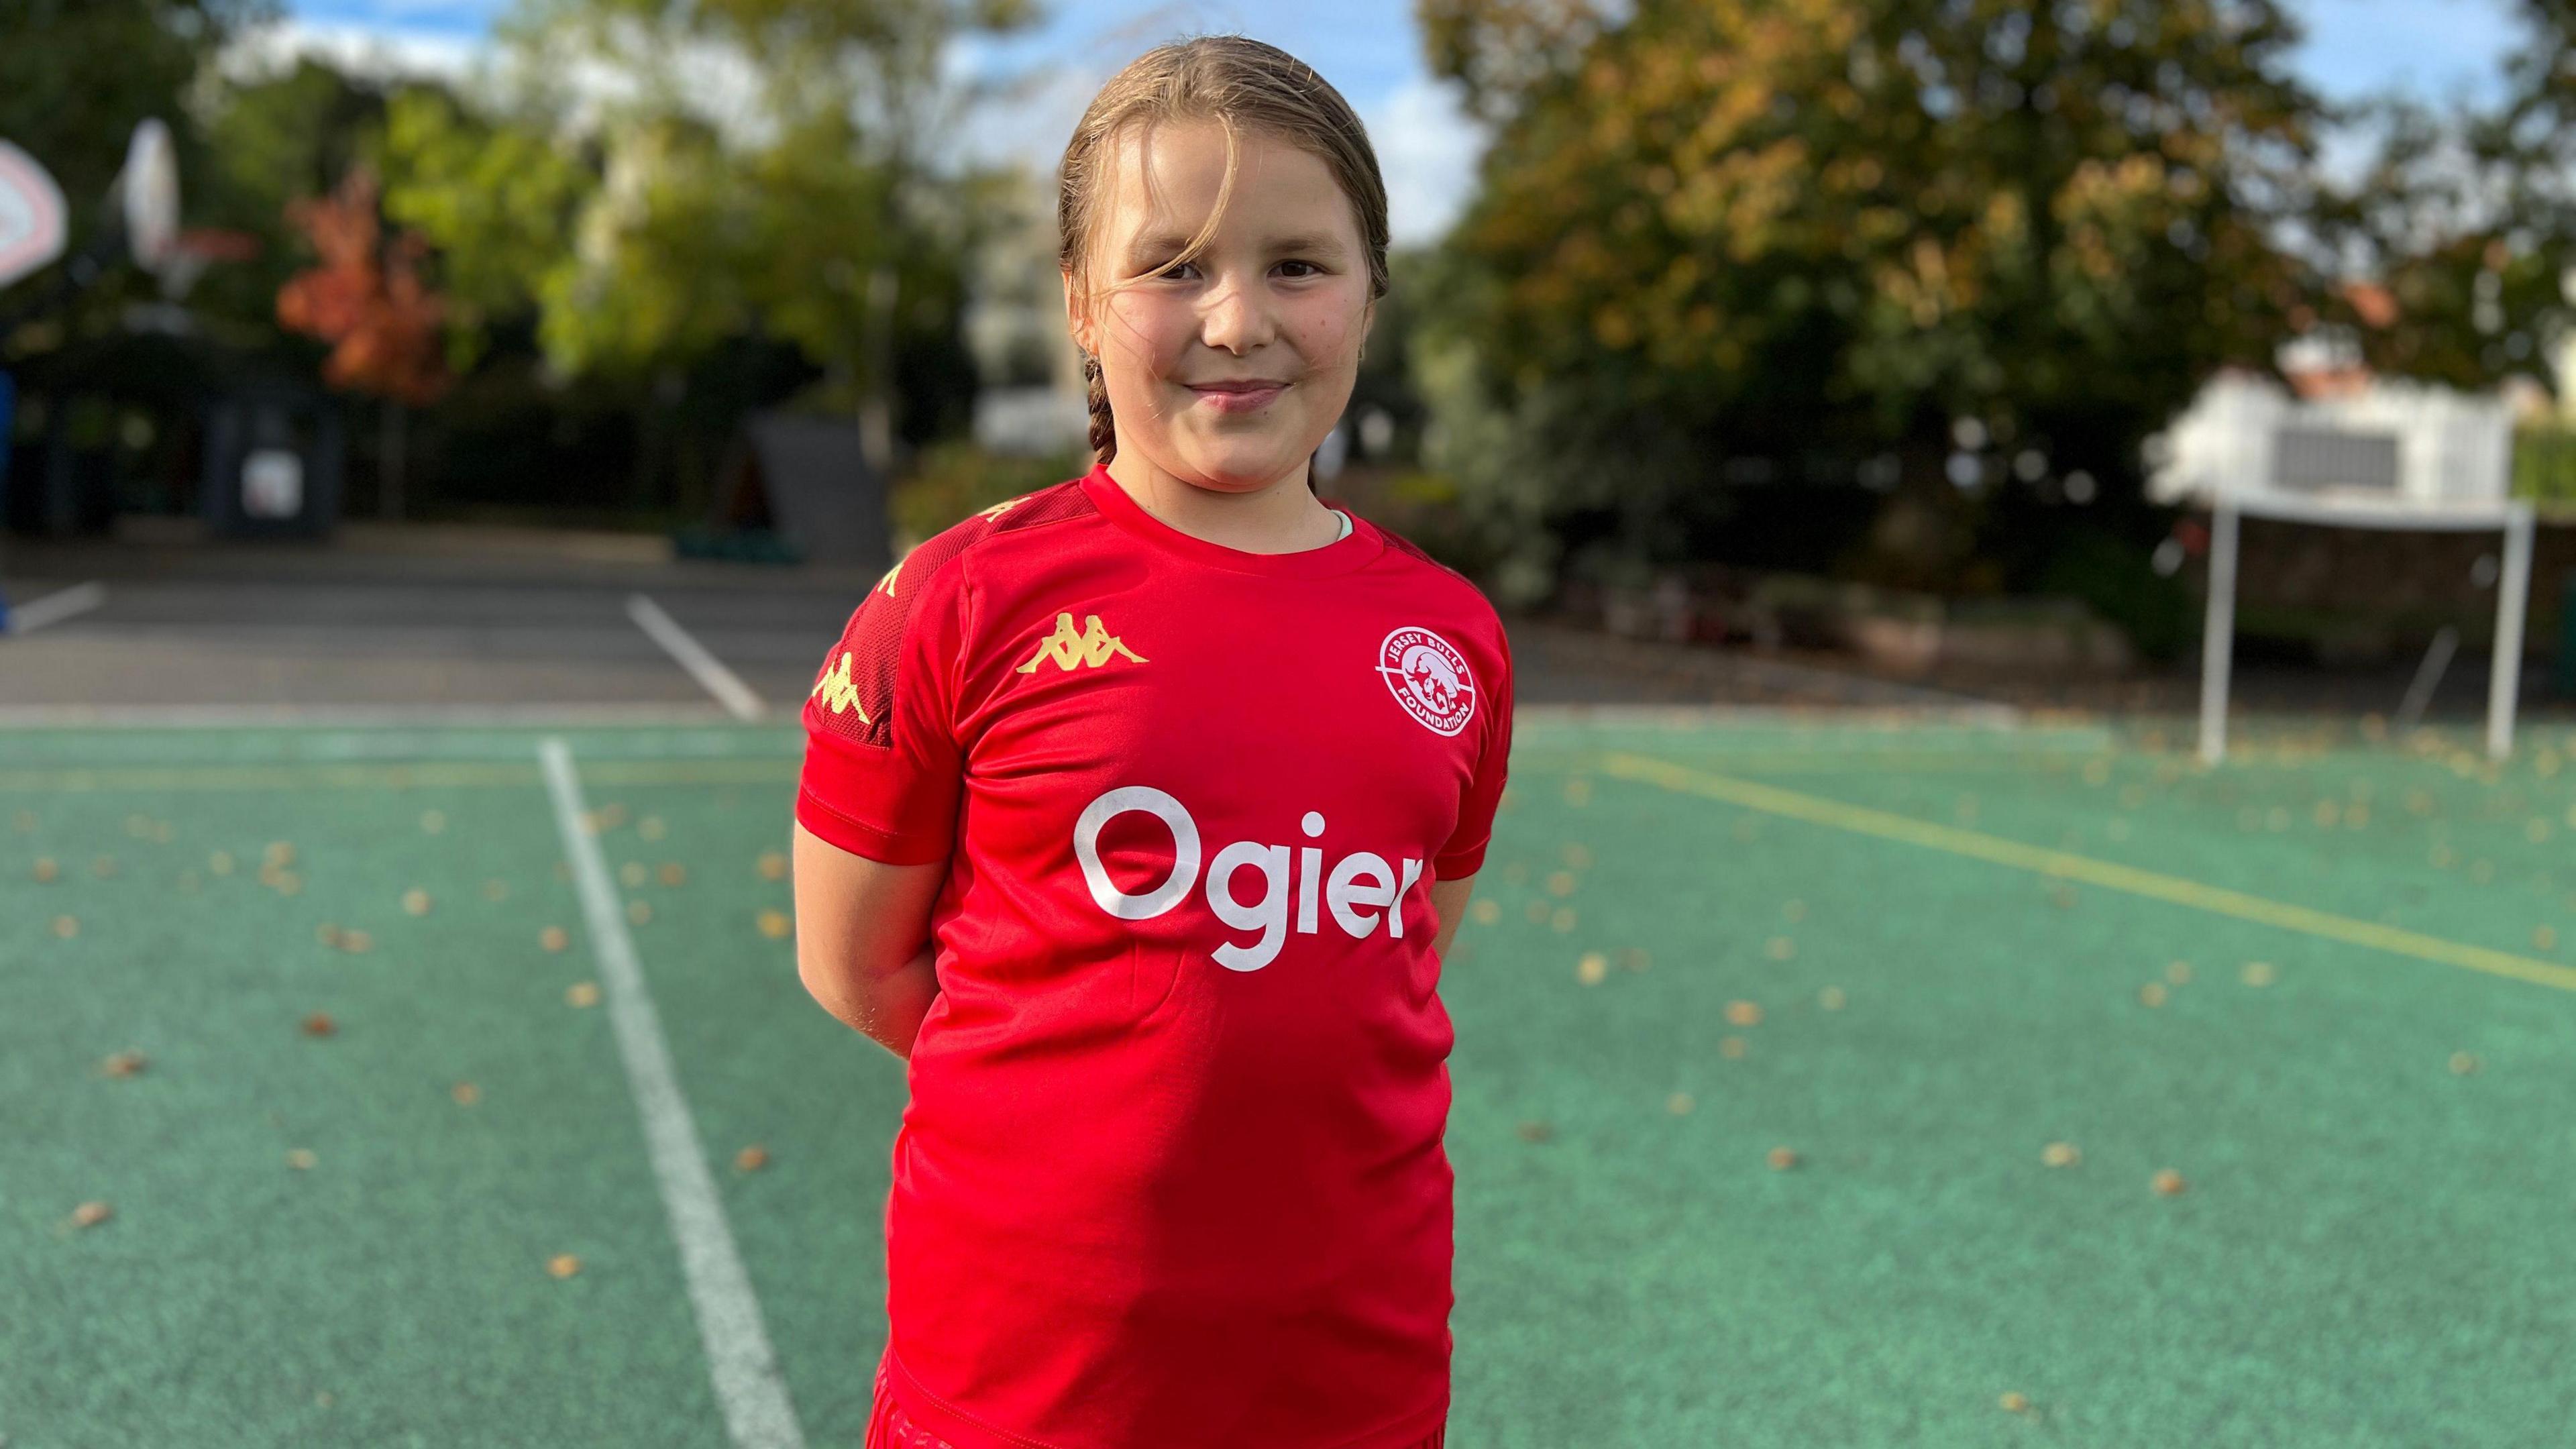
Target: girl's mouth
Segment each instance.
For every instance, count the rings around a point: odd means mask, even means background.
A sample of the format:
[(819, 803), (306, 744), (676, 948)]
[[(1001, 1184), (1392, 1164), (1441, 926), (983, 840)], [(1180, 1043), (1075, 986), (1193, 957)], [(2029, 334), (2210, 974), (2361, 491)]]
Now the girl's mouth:
[(1227, 385), (1189, 388), (1195, 395), (1221, 413), (1241, 413), (1255, 411), (1265, 407), (1284, 392), (1287, 384), (1276, 383), (1253, 386)]

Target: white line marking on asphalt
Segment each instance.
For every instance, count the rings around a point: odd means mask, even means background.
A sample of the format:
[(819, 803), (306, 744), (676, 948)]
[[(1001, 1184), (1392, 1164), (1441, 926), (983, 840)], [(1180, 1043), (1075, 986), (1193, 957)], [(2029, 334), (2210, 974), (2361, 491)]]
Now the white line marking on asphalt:
[(549, 737), (538, 749), (605, 988), (606, 1002), (680, 1258), (718, 1400), (736, 1449), (803, 1449), (802, 1434), (683, 1094), (599, 844), (584, 827), (586, 810), (571, 751), (562, 739)]
[(90, 581), (12, 607), (8, 610), (6, 634), (14, 636), (27, 634), (83, 613), (95, 610), (106, 602), (107, 592), (102, 582)]
[(748, 721), (760, 717), (763, 706), (758, 696), (710, 652), (703, 647), (649, 597), (640, 593), (628, 597), (628, 614), (641, 629), (666, 651), (736, 718)]

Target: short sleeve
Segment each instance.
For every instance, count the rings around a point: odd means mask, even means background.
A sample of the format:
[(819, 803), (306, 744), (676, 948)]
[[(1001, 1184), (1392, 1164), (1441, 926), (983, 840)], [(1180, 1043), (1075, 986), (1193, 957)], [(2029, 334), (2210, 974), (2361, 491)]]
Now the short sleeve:
[(796, 819), (815, 835), (843, 850), (888, 864), (924, 864), (946, 859), (952, 846), (964, 765), (954, 729), (954, 674), (963, 652), (963, 564), (953, 557), (930, 559), (917, 550), (873, 587), (822, 664), (803, 711), (807, 745), (796, 808)]
[(1477, 700), (1487, 721), (1485, 737), (1451, 837), (1434, 858), (1434, 872), (1436, 879), (1456, 879), (1472, 875), (1481, 870), (1492, 826), (1507, 780), (1513, 723), (1513, 670), (1508, 641), (1498, 623), (1495, 632), (1498, 676)]

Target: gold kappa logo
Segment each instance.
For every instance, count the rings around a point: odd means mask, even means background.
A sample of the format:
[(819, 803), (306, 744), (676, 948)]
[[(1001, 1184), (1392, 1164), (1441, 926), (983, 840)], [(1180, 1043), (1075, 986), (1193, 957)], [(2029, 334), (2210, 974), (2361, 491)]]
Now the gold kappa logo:
[(1097, 667), (1105, 664), (1112, 656), (1122, 656), (1138, 664), (1148, 662), (1126, 647), (1121, 640), (1107, 632), (1097, 614), (1085, 615), (1085, 628), (1077, 633), (1070, 612), (1059, 612), (1053, 633), (1041, 642), (1031, 658), (1014, 671), (1033, 674), (1041, 663), (1051, 658), (1064, 670), (1070, 672), (1083, 665)]
[(809, 698), (819, 697), (833, 713), (856, 712), (862, 725), (874, 724), (865, 713), (851, 680), (852, 654), (845, 649), (826, 669), (809, 694)]

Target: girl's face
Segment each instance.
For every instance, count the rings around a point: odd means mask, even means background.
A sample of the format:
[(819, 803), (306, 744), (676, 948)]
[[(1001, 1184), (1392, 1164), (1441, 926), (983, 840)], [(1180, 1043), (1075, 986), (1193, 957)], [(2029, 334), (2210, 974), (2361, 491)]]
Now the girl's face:
[(1373, 312), (1367, 255), (1352, 205), (1321, 158), (1250, 130), (1241, 131), (1238, 172), (1219, 227), (1200, 256), (1175, 266), (1172, 262), (1215, 212), (1226, 165), (1225, 133), (1215, 121), (1193, 120), (1130, 128), (1116, 143), (1091, 254), (1095, 279), (1128, 284), (1086, 307), (1078, 278), (1065, 278), (1068, 320), (1076, 341), (1099, 358), (1122, 463), (1132, 451), (1171, 476), (1219, 491), (1249, 492), (1296, 474), (1340, 418), (1356, 380), (1357, 354)]

